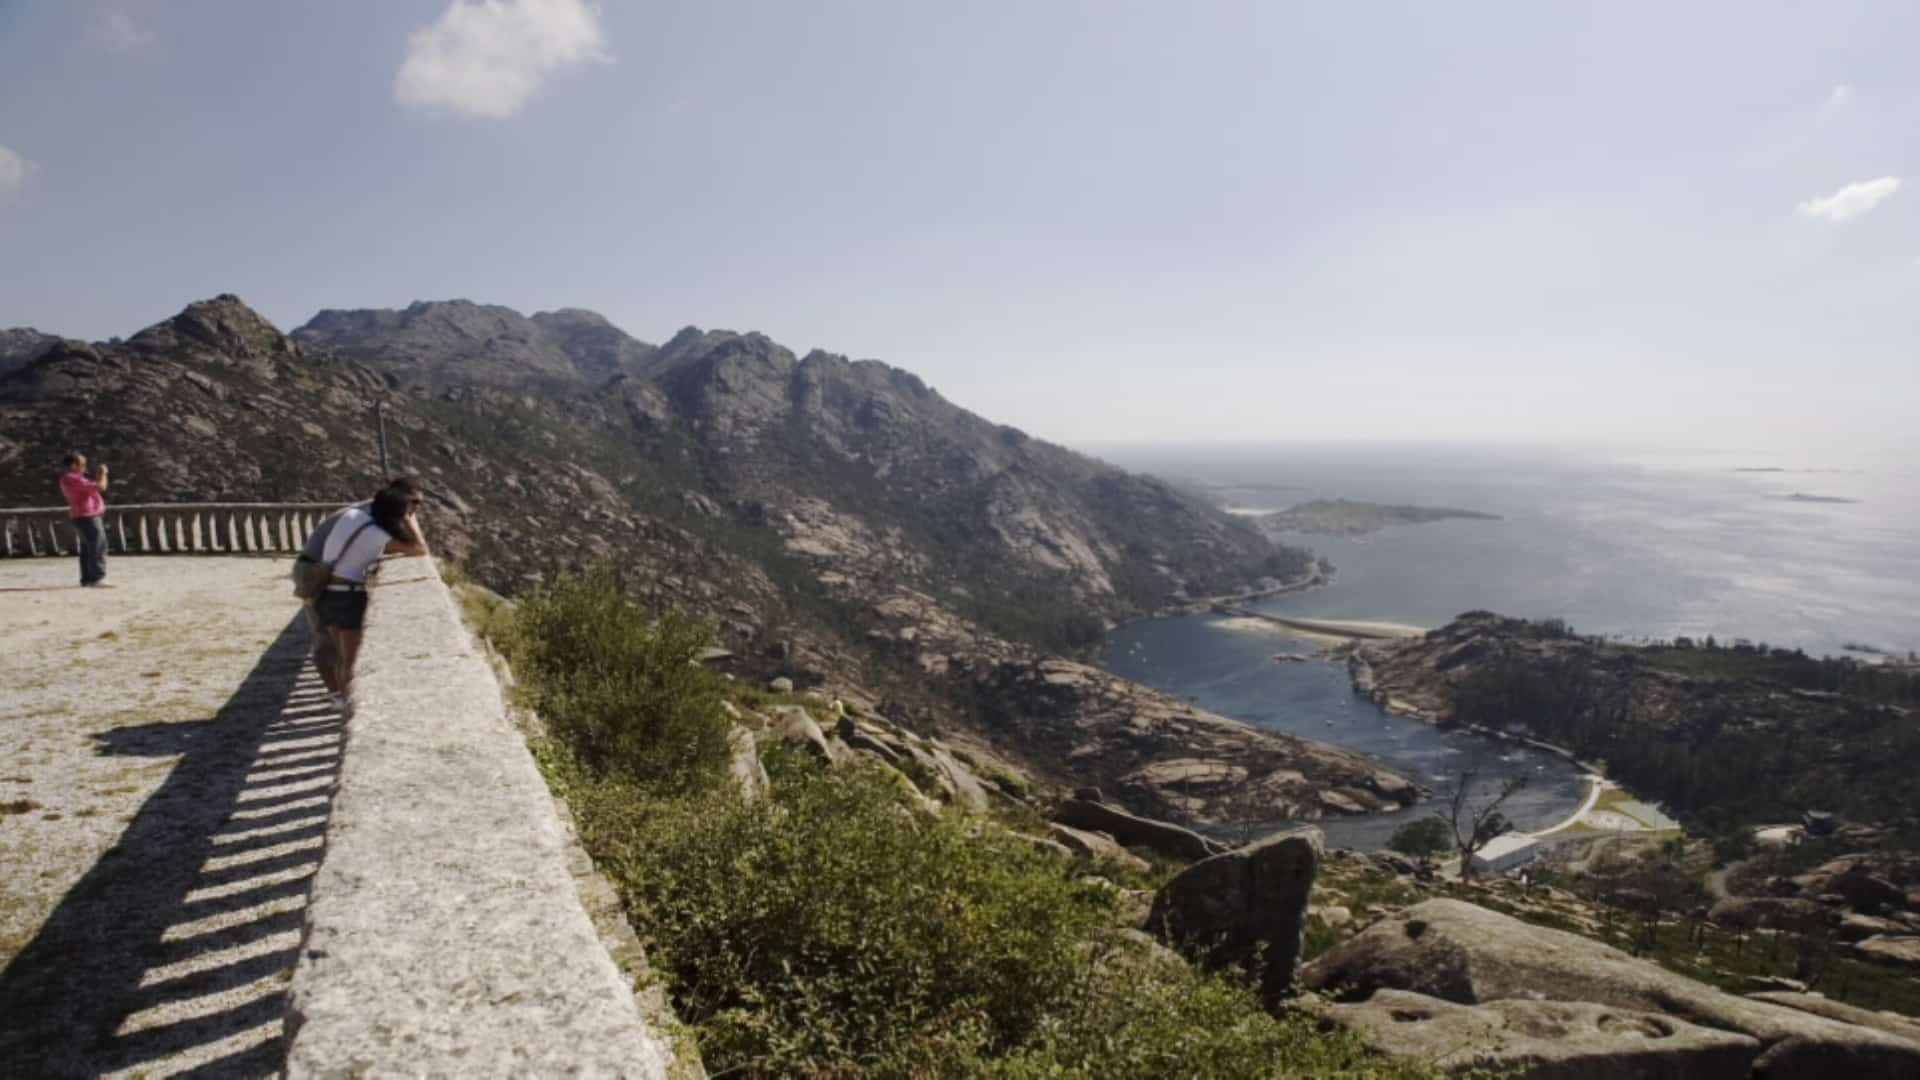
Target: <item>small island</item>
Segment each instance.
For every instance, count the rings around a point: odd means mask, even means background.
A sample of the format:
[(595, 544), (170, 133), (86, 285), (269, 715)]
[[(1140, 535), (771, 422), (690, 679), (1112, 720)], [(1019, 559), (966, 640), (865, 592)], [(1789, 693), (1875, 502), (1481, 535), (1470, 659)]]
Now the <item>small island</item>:
[(1262, 531), (1274, 536), (1284, 533), (1310, 533), (1354, 539), (1366, 536), (1392, 526), (1421, 524), (1450, 519), (1501, 520), (1498, 515), (1456, 508), (1380, 504), (1342, 499), (1325, 500), (1321, 499), (1299, 504), (1288, 509), (1255, 518)]

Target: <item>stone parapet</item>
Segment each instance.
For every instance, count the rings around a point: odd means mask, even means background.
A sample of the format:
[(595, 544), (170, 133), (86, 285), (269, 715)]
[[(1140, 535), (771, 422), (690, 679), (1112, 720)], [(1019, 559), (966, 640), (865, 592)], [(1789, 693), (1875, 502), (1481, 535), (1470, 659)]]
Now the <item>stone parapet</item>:
[(405, 559), (385, 566), (376, 585), (354, 693), (355, 704), (322, 862), (313, 882), (306, 940), (290, 987), (289, 1077), (568, 1075), (666, 1077), (669, 1057), (663, 1033), (650, 1028), (581, 902), (569, 862), (568, 833), (522, 738), (510, 723), (496, 677), (461, 624), (451, 596), (428, 559)]
[[(335, 503), (234, 503), (109, 505), (104, 516), (110, 554), (198, 554), (297, 553), (314, 526), (328, 514), (352, 500)], [(77, 540), (65, 507), (0, 509), (0, 557), (68, 556), (77, 552)]]

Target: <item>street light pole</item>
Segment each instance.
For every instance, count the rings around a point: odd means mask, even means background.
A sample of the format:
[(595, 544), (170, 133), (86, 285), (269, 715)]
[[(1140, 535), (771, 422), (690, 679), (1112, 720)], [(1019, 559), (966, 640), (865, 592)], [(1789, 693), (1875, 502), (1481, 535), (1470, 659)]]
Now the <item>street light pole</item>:
[(387, 435), (382, 402), (376, 401), (375, 409), (378, 431), (381, 471), (379, 479), (383, 484), (391, 478), (392, 474), (390, 466)]

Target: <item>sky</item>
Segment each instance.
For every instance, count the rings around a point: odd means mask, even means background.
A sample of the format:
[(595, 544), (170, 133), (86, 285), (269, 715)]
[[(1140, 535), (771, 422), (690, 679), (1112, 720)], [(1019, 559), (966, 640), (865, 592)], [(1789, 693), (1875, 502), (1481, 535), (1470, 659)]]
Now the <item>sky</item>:
[(683, 325), (762, 331), (801, 353), (814, 347), (898, 364), (982, 415), (1067, 443), (1536, 442), (1920, 450), (1920, 4), (1888, 3), (1297, 3), (837, 0), (657, 4), (626, 0), (0, 0), (0, 322), (92, 339), (128, 334), (201, 297), (233, 291), (288, 330), (322, 307), (389, 307), (455, 296), (532, 310), (587, 306), (644, 340), (662, 341)]

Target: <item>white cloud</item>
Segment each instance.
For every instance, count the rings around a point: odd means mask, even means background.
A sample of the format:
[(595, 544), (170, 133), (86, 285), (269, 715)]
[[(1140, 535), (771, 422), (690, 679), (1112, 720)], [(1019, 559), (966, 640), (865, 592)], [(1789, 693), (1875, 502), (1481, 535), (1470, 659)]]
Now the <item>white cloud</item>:
[(38, 167), (19, 153), (0, 144), (0, 198), (4, 198), (18, 193), (25, 185), (27, 178)]
[(118, 9), (109, 9), (101, 14), (90, 29), (90, 37), (96, 45), (110, 52), (127, 53), (142, 49), (151, 44), (155, 39), (153, 34), (139, 26), (126, 11)]
[(395, 98), (402, 105), (446, 108), (481, 117), (507, 117), (518, 112), (554, 71), (583, 63), (607, 60), (598, 9), (583, 0), (452, 0), (440, 18), (411, 34), (407, 54), (395, 78)]
[(1836, 222), (1842, 222), (1867, 213), (1896, 192), (1901, 186), (1901, 178), (1890, 176), (1846, 184), (1829, 196), (1809, 200), (1800, 204), (1797, 210), (1804, 215)]

